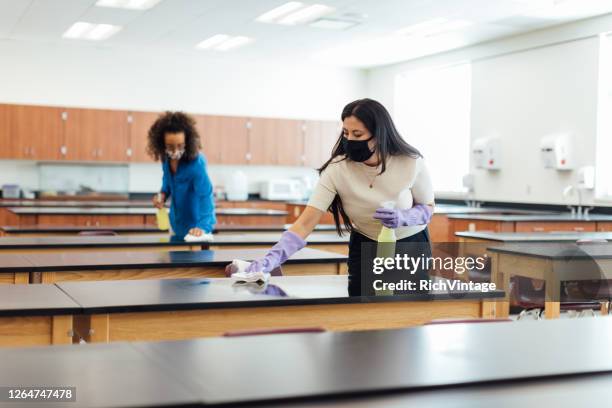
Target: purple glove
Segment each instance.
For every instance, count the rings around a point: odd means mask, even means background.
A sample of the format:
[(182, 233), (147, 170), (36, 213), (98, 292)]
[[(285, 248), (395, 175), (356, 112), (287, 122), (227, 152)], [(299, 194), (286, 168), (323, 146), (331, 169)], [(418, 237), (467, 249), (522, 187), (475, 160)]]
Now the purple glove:
[(381, 221), (384, 226), (390, 228), (396, 228), (406, 226), (413, 226), (427, 224), (431, 220), (432, 212), (431, 207), (423, 204), (419, 204), (409, 209), (395, 209), (379, 208), (377, 209), (373, 218)]
[(254, 261), (246, 268), (245, 272), (256, 272), (260, 271), (268, 273), (277, 268), (296, 252), (303, 248), (307, 244), (304, 240), (296, 234), (290, 231), (286, 231), (282, 234), (280, 239), (263, 258)]

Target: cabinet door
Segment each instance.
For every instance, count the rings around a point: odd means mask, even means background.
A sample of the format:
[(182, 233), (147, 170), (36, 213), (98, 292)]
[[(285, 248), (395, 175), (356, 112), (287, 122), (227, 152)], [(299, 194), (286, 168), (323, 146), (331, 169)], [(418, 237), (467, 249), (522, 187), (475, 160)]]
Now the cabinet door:
[(120, 111), (89, 109), (77, 109), (71, 108), (66, 110), (65, 130), (66, 150), (65, 158), (69, 160), (104, 161), (127, 161), (128, 141), (128, 112)]
[(129, 147), (131, 155), (129, 159), (133, 162), (153, 162), (153, 158), (146, 153), (148, 142), (148, 132), (150, 128), (159, 116), (159, 112), (131, 112), (129, 115)]
[(320, 146), (321, 142), (322, 122), (316, 121), (305, 121), (304, 126), (303, 145), (304, 165), (313, 168), (319, 168), (323, 163), (320, 152), (322, 150)]
[(221, 146), (221, 164), (248, 164), (247, 156), (248, 152), (248, 139), (247, 118), (243, 117), (219, 117), (220, 125), (220, 136), (222, 141)]
[(516, 232), (553, 232), (560, 231), (583, 232), (592, 232), (596, 231), (596, 222), (516, 222)]
[(224, 120), (222, 116), (206, 115), (193, 115), (196, 121), (196, 127), (200, 136), (202, 145), (202, 151), (206, 157), (209, 164), (219, 164), (223, 163), (222, 153), (224, 137), (227, 137), (227, 133), (224, 130)]
[(304, 126), (303, 121), (280, 119), (276, 119), (277, 125), (276, 141), (275, 143), (278, 147), (277, 155), (278, 154), (277, 162), (279, 165), (296, 166), (304, 165)]
[(278, 164), (278, 128), (276, 119), (260, 118), (251, 118), (249, 121), (249, 164), (262, 165), (273, 165)]
[(9, 117), (9, 105), (4, 105), (0, 104), (0, 158), (12, 158), (11, 138), (10, 134)]
[(321, 131), (320, 158), (321, 164), (327, 161), (331, 157), (332, 151), (340, 135), (341, 131), (341, 127), (339, 122), (333, 121), (323, 121), (321, 124)]
[(63, 131), (62, 110), (59, 108), (51, 107), (16, 105), (12, 105), (9, 110), (9, 115), (10, 131), (12, 142), (12, 157), (18, 159), (41, 160), (57, 160), (63, 157), (61, 153), (63, 142)]

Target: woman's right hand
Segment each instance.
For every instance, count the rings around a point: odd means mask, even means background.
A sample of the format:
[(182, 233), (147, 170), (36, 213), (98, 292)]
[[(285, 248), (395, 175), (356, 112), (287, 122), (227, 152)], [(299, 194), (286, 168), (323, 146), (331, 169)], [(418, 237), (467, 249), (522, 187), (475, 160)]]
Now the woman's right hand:
[(159, 209), (163, 208), (165, 205), (166, 198), (165, 193), (161, 193), (154, 195), (152, 200), (154, 207), (155, 207)]

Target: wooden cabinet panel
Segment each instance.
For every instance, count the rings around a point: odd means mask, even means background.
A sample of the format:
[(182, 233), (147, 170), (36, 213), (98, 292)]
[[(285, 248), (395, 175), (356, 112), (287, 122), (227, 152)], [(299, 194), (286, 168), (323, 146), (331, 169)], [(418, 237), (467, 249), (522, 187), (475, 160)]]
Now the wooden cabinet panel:
[(516, 226), (515, 228), (516, 232), (548, 232), (561, 231), (584, 232), (594, 232), (596, 229), (596, 222), (516, 222)]
[(515, 227), (514, 222), (493, 221), (481, 220), (459, 219), (449, 219), (449, 225), (450, 225), (448, 237), (448, 242), (454, 242), (459, 241), (455, 235), (456, 232), (469, 231), (511, 232), (514, 232)]
[(221, 150), (221, 164), (248, 164), (247, 156), (249, 145), (248, 139), (247, 118), (241, 117), (218, 117), (219, 123), (219, 133), (217, 137), (220, 138)]
[(153, 158), (146, 153), (148, 142), (148, 132), (150, 128), (157, 119), (160, 113), (156, 112), (131, 112), (129, 115), (129, 146), (131, 153), (130, 160), (133, 162), (153, 162)]
[(12, 143), (12, 158), (18, 159), (39, 160), (57, 160), (63, 157), (61, 150), (64, 141), (63, 134), (63, 127), (62, 112), (61, 108), (51, 107), (16, 105), (9, 106), (9, 126)]
[(276, 133), (275, 137), (276, 141), (275, 143), (278, 147), (277, 154), (277, 163), (280, 165), (295, 166), (300, 166), (304, 164), (304, 126), (303, 121), (282, 119), (276, 119)]
[[(305, 209), (307, 205), (303, 204), (291, 204), (289, 203), (285, 206), (287, 207), (286, 211), (288, 212), (287, 219), (287, 223), (292, 224), (296, 221)], [(331, 225), (335, 225), (332, 213), (326, 211), (322, 216), (318, 224)]]
[(608, 232), (612, 231), (612, 222), (598, 222), (597, 225), (597, 231), (604, 232)]
[(305, 121), (304, 126), (304, 140), (303, 145), (304, 165), (313, 168), (318, 168), (323, 164), (320, 147), (322, 134), (322, 122), (318, 121)]
[(67, 117), (65, 123), (66, 160), (102, 161), (127, 161), (128, 139), (128, 112), (119, 111), (88, 109), (75, 109), (71, 108), (66, 110)]
[(448, 242), (452, 242), (455, 240), (449, 238), (450, 226), (451, 224), (446, 214), (434, 214), (430, 223), (428, 227), (431, 241), (441, 243)]
[(0, 158), (10, 158), (12, 155), (11, 141), (9, 121), (9, 105), (0, 104)]
[(249, 164), (260, 165), (273, 165), (278, 164), (278, 136), (277, 138), (278, 125), (276, 119), (260, 118), (251, 118), (249, 121)]
[(340, 134), (340, 128), (339, 123), (327, 121), (305, 121), (304, 126), (304, 144), (303, 148), (304, 154), (304, 163), (307, 167), (320, 168), (331, 156), (332, 150)]
[(202, 151), (206, 157), (209, 164), (219, 164), (223, 163), (222, 153), (223, 151), (223, 143), (226, 132), (224, 129), (224, 122), (223, 117), (208, 115), (192, 115), (196, 121), (196, 127), (200, 136), (202, 145)]
[(327, 161), (331, 156), (333, 148), (337, 141), (340, 134), (341, 128), (339, 122), (333, 121), (326, 121), (321, 123), (321, 136), (320, 155), (321, 164)]

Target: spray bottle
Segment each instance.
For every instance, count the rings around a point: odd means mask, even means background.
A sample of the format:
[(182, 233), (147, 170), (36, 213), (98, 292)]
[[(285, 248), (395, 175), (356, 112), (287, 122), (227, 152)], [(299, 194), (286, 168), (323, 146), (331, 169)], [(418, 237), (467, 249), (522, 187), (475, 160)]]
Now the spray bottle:
[[(381, 230), (377, 238), (378, 245), (377, 246), (377, 252), (376, 256), (379, 257), (388, 258), (386, 257), (393, 258), (395, 255), (395, 244), (397, 240), (396, 235), (394, 229), (382, 226)], [(381, 207), (388, 209), (395, 209), (395, 201), (386, 201), (381, 203)]]
[[(169, 220), (168, 212), (166, 208), (164, 207), (158, 209), (156, 216), (157, 225), (159, 229), (165, 231), (169, 230), (170, 225)], [(158, 193), (157, 197), (158, 201), (162, 202), (162, 194)]]

